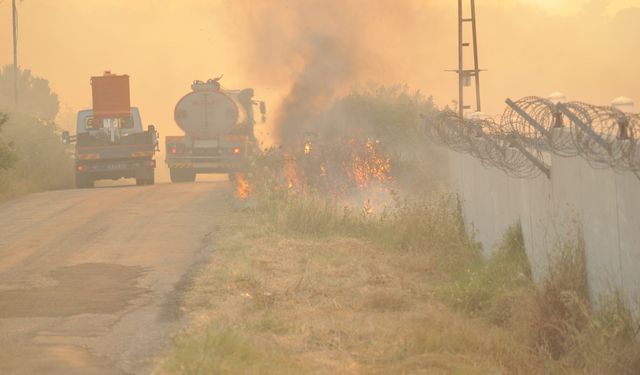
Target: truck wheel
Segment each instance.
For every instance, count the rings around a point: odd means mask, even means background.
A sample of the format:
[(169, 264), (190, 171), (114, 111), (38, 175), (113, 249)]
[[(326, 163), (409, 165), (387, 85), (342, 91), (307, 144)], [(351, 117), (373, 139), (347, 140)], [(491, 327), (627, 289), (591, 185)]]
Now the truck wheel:
[(136, 178), (136, 185), (140, 186), (147, 185), (154, 185), (155, 181), (154, 175), (144, 179)]
[(196, 173), (191, 169), (184, 169), (170, 168), (170, 175), (171, 181), (175, 183), (184, 182), (194, 182), (196, 178)]
[(91, 177), (83, 175), (76, 175), (75, 180), (77, 189), (81, 189), (92, 188), (94, 187), (94, 181)]
[(141, 170), (137, 172), (136, 179), (136, 185), (140, 186), (147, 185), (153, 185), (155, 182), (155, 174), (153, 169), (148, 169), (150, 170)]

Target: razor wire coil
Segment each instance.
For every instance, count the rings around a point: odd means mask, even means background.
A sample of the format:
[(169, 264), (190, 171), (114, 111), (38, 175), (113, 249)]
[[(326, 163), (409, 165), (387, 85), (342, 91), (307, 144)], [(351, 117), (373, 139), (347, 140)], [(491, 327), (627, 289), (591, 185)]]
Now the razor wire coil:
[(538, 97), (526, 97), (514, 102), (508, 101), (509, 105), (498, 121), (488, 117), (482, 118), (461, 119), (456, 113), (450, 110), (445, 110), (435, 117), (425, 121), (425, 133), (432, 141), (446, 146), (455, 151), (471, 155), (478, 159), (485, 165), (497, 168), (514, 177), (521, 178), (535, 178), (544, 170), (550, 153), (563, 157), (582, 156), (593, 168), (611, 168), (619, 172), (630, 171), (640, 177), (640, 114), (627, 114), (613, 107), (593, 105), (581, 102), (555, 103), (547, 99)]

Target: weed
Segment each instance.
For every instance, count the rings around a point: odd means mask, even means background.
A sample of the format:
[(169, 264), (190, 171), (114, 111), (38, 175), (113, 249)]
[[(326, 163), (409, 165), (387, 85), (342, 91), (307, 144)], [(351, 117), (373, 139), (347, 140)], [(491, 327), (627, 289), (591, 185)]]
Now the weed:
[(459, 258), (456, 266), (441, 290), (441, 296), (453, 306), (473, 315), (481, 315), (488, 316), (491, 321), (497, 324), (505, 324), (509, 319), (510, 311), (521, 289), (527, 289), (531, 287), (531, 271), (525, 251), (521, 229), (519, 224), (510, 228), (506, 233), (502, 243), (495, 252), (491, 259), (485, 261), (478, 253), (475, 257)]
[(166, 373), (186, 375), (213, 374), (297, 374), (296, 366), (292, 360), (270, 350), (268, 346), (253, 342), (235, 330), (211, 326), (202, 333), (186, 336), (177, 340), (176, 347), (172, 357), (165, 363), (160, 371)]

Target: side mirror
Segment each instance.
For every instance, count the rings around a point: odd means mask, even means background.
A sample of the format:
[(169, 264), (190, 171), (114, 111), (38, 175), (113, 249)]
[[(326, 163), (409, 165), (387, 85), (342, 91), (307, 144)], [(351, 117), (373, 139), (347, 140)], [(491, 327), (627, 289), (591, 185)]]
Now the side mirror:
[(260, 112), (262, 117), (262, 122), (264, 123), (266, 120), (266, 105), (264, 101), (261, 101), (259, 107)]
[(149, 124), (151, 125), (148, 125), (148, 132), (151, 136), (152, 141), (153, 145), (157, 147), (159, 142), (158, 141), (158, 134), (154, 125), (153, 124)]
[(63, 144), (68, 145), (72, 142), (71, 141), (70, 135), (68, 131), (63, 131), (62, 134), (62, 140)]

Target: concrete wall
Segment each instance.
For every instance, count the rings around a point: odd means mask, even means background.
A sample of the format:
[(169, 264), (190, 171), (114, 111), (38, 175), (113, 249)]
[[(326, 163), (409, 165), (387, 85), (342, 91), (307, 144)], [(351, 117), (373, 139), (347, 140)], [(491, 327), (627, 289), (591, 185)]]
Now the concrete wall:
[(616, 288), (623, 291), (632, 303), (640, 302), (640, 179), (630, 172), (618, 173), (610, 169), (595, 169), (580, 157), (562, 157), (555, 155), (544, 155), (551, 166), (551, 179), (542, 174), (535, 179), (519, 179), (511, 177), (499, 169), (484, 165), (477, 159), (470, 155), (449, 151), (451, 184), (461, 199), (466, 228), (482, 243), (484, 254), (489, 257), (502, 239), (507, 228), (519, 221), (522, 227), (525, 244), (535, 279), (540, 280), (544, 277), (553, 258), (553, 251), (566, 235), (577, 228), (582, 228), (585, 245), (590, 292), (594, 301)]

